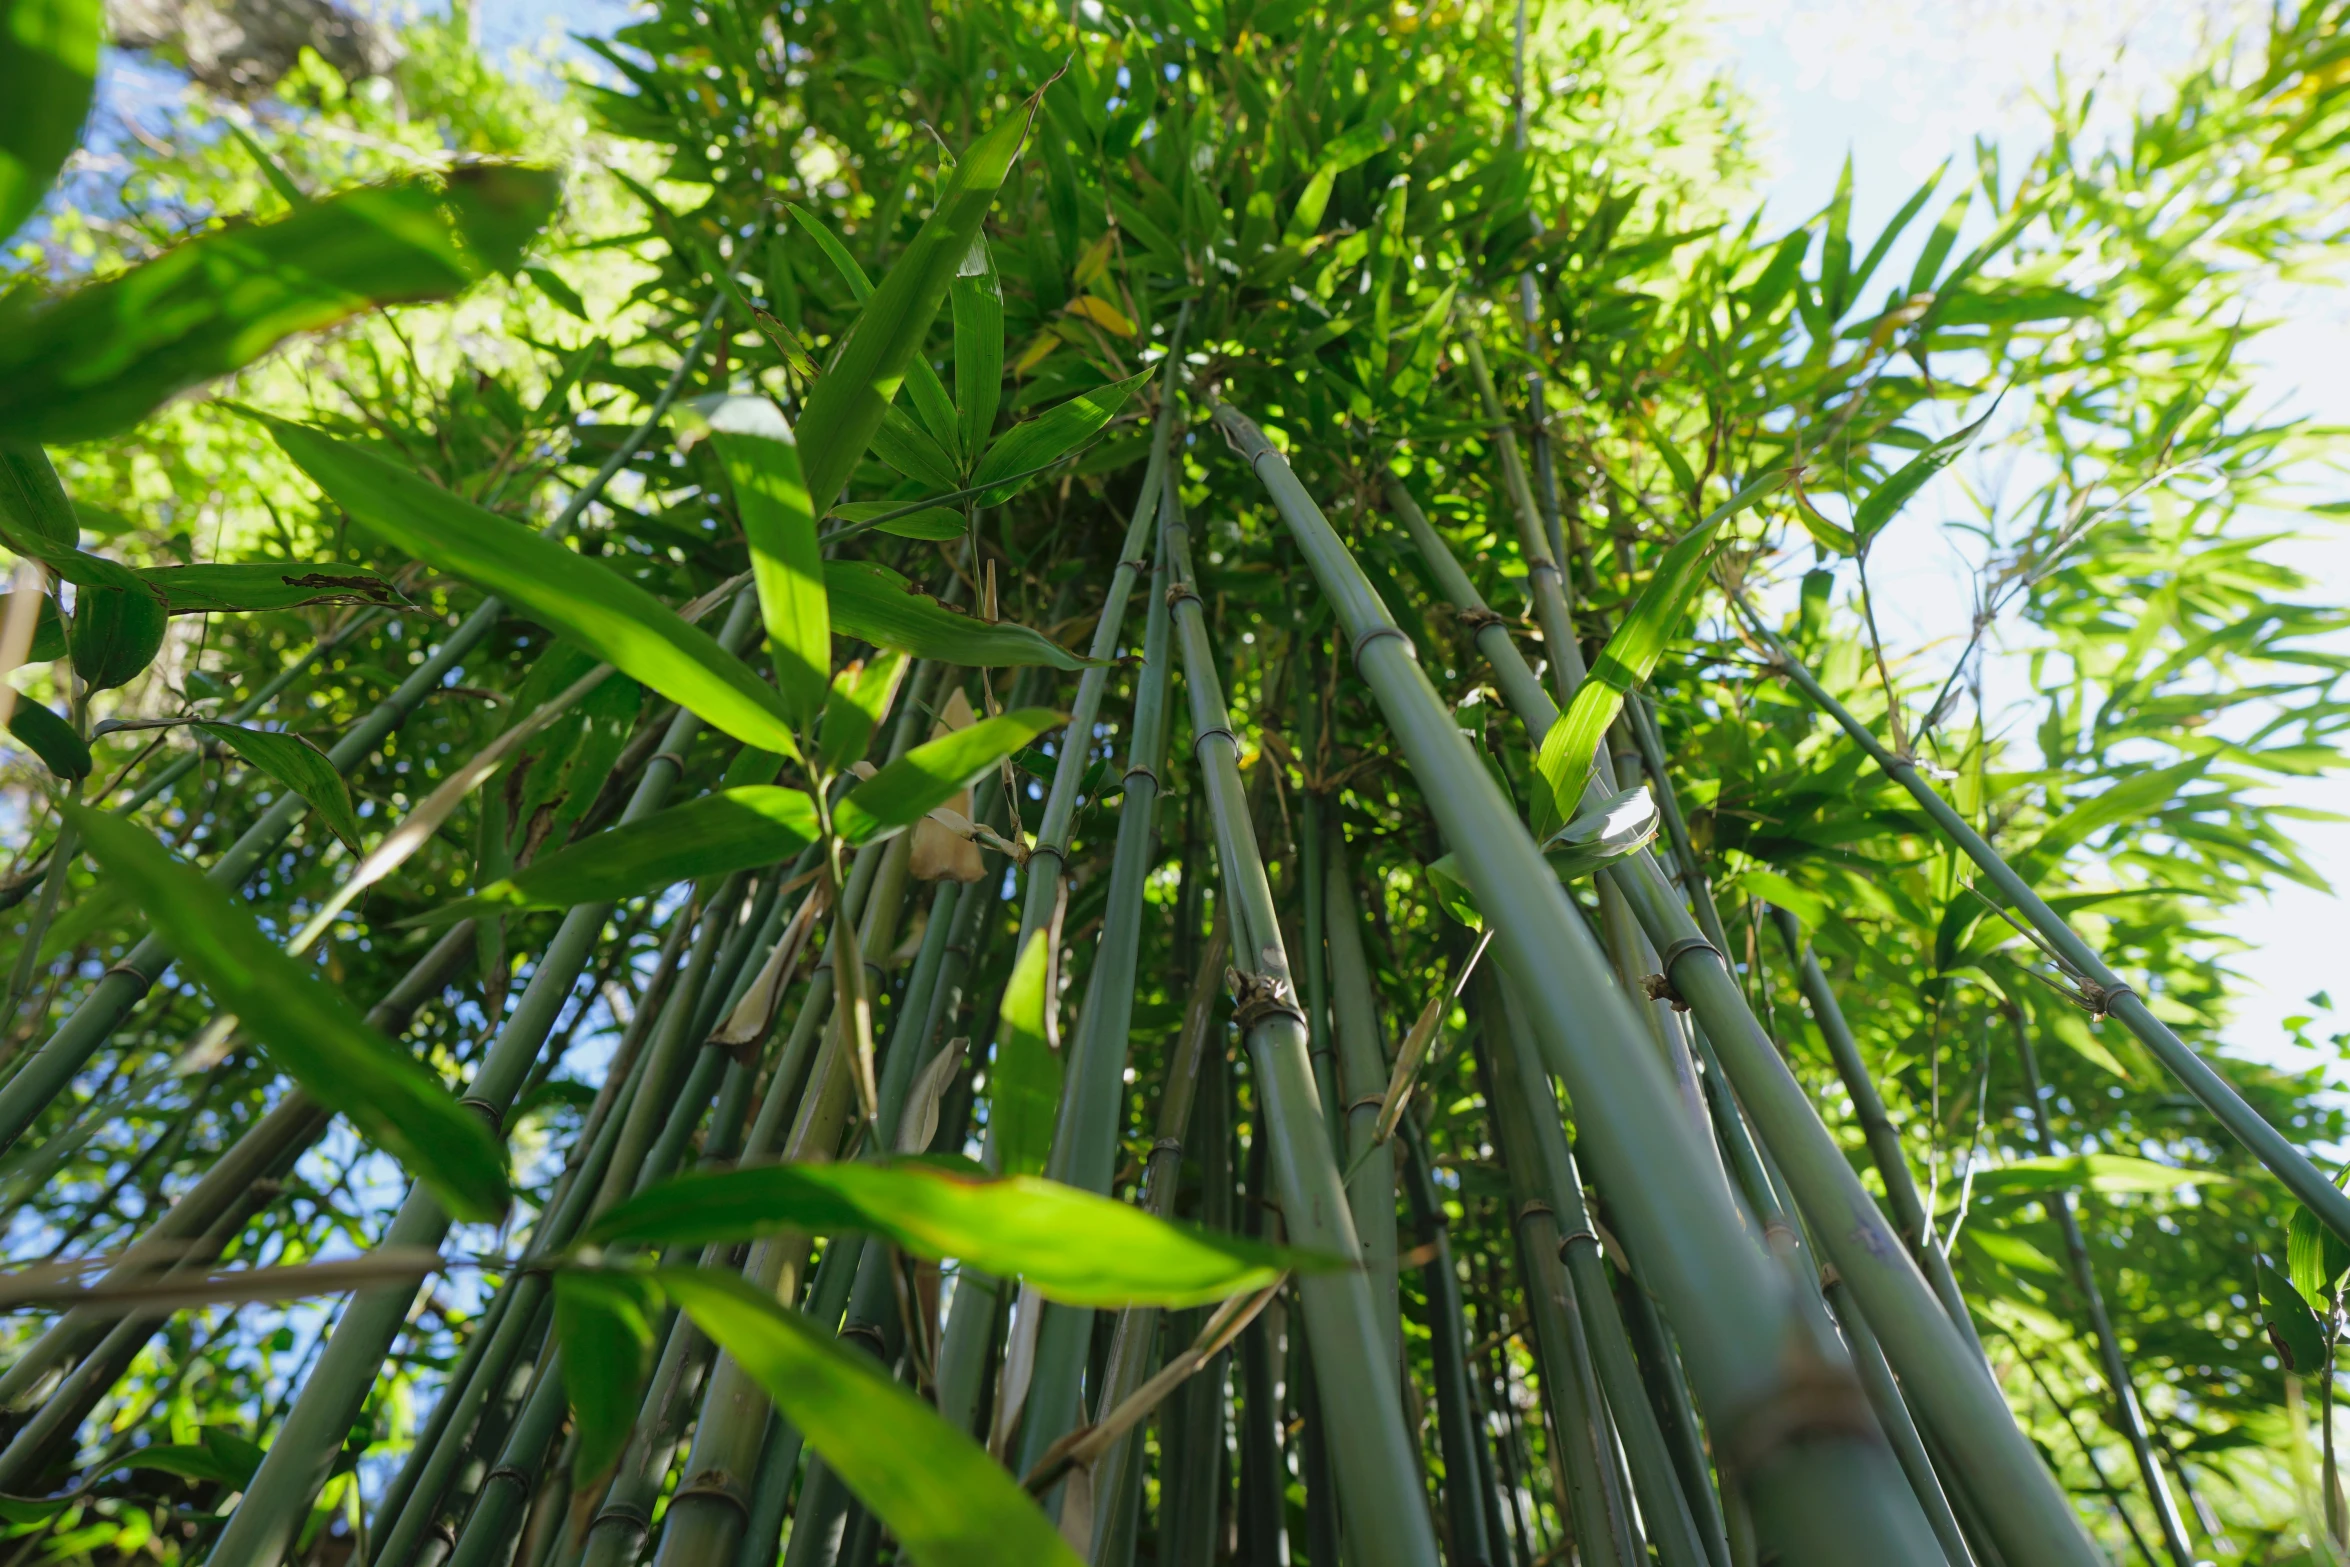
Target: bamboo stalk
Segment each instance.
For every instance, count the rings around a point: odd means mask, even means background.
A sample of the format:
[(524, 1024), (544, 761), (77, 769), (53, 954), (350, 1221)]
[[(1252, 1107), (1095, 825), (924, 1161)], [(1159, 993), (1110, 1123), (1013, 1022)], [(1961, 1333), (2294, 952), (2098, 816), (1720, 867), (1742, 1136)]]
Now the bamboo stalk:
[[(1064, 1087), (1046, 1176), (1090, 1192), (1109, 1192), (1125, 1110), (1125, 1075), (1144, 922), (1150, 912), (1145, 893), (1157, 859), (1156, 818), (1165, 758), (1169, 623), (1162, 559), (1152, 574), (1129, 752), (1101, 934), (1075, 1031), (1064, 1059)], [(1090, 1352), (1095, 1314), (1091, 1309), (1050, 1303), (1044, 1309), (1023, 1429), (1019, 1470), (1026, 1471), (1067, 1432), (1080, 1409), (1080, 1384)]]
[(1789, 911), (1773, 909), (1774, 921), (1791, 958), (1797, 962), (1799, 986), (1852, 1103), (1867, 1145), (1904, 1238), (1952, 1320), (1981, 1353), (1980, 1341), (1946, 1256), (1930, 1239), (1930, 1224), (1894, 1126), (1815, 951), (1802, 938), (1799, 923)]
[(1682, 1329), (1692, 1376), (1772, 1541), (1791, 1554), (1819, 1562), (1934, 1561), (1940, 1554), (1922, 1522), (1885, 1499), (1895, 1469), (1849, 1371), (1811, 1362), (1783, 1282), (1772, 1277), (1745, 1242), (1727, 1195), (1692, 1174), (1705, 1168), (1705, 1153), (1673, 1107), (1671, 1091), (1653, 1057), (1623, 1048), (1639, 1027), (1560, 886), (1420, 669), (1404, 637), (1321, 512), (1255, 426), (1224, 404), (1210, 402), (1214, 417), (1266, 487), (1354, 644), (1356, 668), (1371, 686), (1489, 922), (1507, 966), (1526, 983), (1539, 1045), (1571, 1093), (1599, 1175), (1636, 1232), (1652, 1277)]
[[(1239, 777), (1238, 750), (1192, 572), (1189, 539), (1180, 504), (1170, 497), (1164, 534), (1194, 737), (1193, 748), (1216, 837), (1223, 894), (1231, 923), (1241, 1022), (1252, 1060), (1262, 1135), (1269, 1136), (1281, 1206), (1292, 1244), (1358, 1261), (1361, 1257), (1307, 1054), (1305, 1021), (1293, 999), (1292, 973)], [(1322, 1365), (1349, 1367), (1347, 1377), (1326, 1376), (1319, 1384), (1347, 1535), (1362, 1567), (1429, 1562), (1436, 1554), (1433, 1531), (1402, 1422), (1399, 1390), (1367, 1277), (1352, 1271), (1308, 1275), (1299, 1284), (1307, 1332)]]
[(1838, 702), (1744, 602), (1750, 628), (1779, 669), (1914, 799), (1939, 830), (1968, 856), (2071, 974), (2094, 1013), (2117, 1018), (2226, 1129), (2333, 1233), (2350, 1243), (2350, 1199), (2240, 1096), (2225, 1079), (2154, 1014), (2102, 959), (1929, 784), (1913, 762), (1888, 750), (1857, 717)]
[(1387, 1362), (1403, 1375), (1398, 1298), (1396, 1149), (1381, 1146), (1377, 1128), (1390, 1073), (1383, 1042), (1343, 830), (1334, 813), (1326, 829), (1324, 902), (1345, 1159), (1347, 1198), (1381, 1328)]
[[(2156, 1457), (2130, 1370), (2111, 1322), (2075, 1206), (2075, 1194), (2069, 1189), (2042, 1196), (2042, 1206), (2059, 1228), (2076, 1288), (2080, 1291), (2108, 1389), (2110, 1419), (2131, 1450), (2174, 1567), (2195, 1567), (2196, 1559), (2182, 1519)], [(2034, 1145), (2044, 1158), (2054, 1152), (2047, 1124), (2051, 1098), (2043, 1091), (2034, 1047), (2022, 1011), (2011, 1002), (2006, 1009), (2015, 1037), (2030, 1108), (2029, 1122)]]
[(1493, 1541), (1488, 1536), (1482, 1467), (1477, 1451), (1483, 1437), (1476, 1426), (1463, 1357), (1468, 1332), (1443, 1207), (1431, 1176), (1427, 1152), (1416, 1120), (1403, 1122), (1407, 1195), (1412, 1205), (1419, 1247), (1430, 1253), (1421, 1275), (1428, 1302), (1432, 1379), (1436, 1394), (1438, 1437), (1444, 1464), (1444, 1495), (1451, 1555), (1455, 1567), (1494, 1567)]

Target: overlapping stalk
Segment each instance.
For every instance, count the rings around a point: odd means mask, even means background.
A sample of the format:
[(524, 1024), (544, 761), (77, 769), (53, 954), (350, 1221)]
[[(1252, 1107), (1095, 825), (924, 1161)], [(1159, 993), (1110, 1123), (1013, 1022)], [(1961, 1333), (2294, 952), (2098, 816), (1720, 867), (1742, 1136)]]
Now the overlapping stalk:
[[(1848, 1368), (1818, 1361), (1782, 1284), (1744, 1238), (1728, 1193), (1702, 1177), (1708, 1161), (1672, 1105), (1660, 1065), (1628, 1046), (1638, 1026), (1561, 889), (1421, 671), (1403, 634), (1279, 453), (1235, 409), (1211, 401), (1214, 418), (1269, 492), (1351, 641), (1356, 669), (1371, 687), (1497, 937), (1498, 954), (1524, 986), (1541, 1053), (1567, 1087), (1598, 1178), (1632, 1231), (1651, 1280), (1683, 1331), (1688, 1370), (1767, 1541), (1811, 1561), (1932, 1561), (1939, 1553), (1921, 1518), (1889, 1500), (1900, 1481)], [(1858, 1499), (1828, 1528), (1826, 1498)]]
[[(1296, 1005), (1289, 962), (1239, 775), (1238, 748), (1192, 570), (1188, 526), (1177, 504), (1170, 507), (1163, 533), (1200, 779), (1216, 840), (1223, 899), (1232, 934), (1240, 1022), (1253, 1065), (1262, 1136), (1270, 1138), (1276, 1186), (1291, 1243), (1357, 1262), (1361, 1256), (1308, 1057), (1305, 1022)], [(1311, 1275), (1298, 1283), (1307, 1335), (1318, 1365), (1350, 1367), (1350, 1374), (1316, 1379), (1344, 1524), (1362, 1567), (1428, 1562), (1435, 1554), (1434, 1538), (1368, 1278), (1351, 1270)]]

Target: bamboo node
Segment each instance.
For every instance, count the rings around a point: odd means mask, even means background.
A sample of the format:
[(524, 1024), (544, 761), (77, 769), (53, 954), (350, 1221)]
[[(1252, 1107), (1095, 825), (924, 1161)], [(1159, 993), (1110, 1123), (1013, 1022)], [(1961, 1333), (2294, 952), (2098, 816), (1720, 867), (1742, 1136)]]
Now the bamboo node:
[(2083, 978), (2077, 983), (2082, 999), (2087, 1003), (2092, 1021), (2101, 1021), (2109, 1016), (2115, 1003), (2123, 997), (2135, 997), (2135, 991), (2125, 983), (2105, 986)]
[(1881, 1442), (1881, 1430), (1856, 1378), (1841, 1372), (1804, 1348), (1788, 1358), (1787, 1371), (1775, 1390), (1728, 1422), (1720, 1438), (1720, 1456), (1727, 1467), (1750, 1475), (1782, 1448), (1810, 1437), (1832, 1434)]
[(1380, 639), (1391, 637), (1402, 643), (1408, 655), (1416, 657), (1416, 650), (1401, 628), (1392, 624), (1371, 626), (1355, 639), (1350, 657), (1359, 670), (1364, 650), (1369, 644)]
[(120, 974), (136, 982), (141, 994), (152, 987), (154, 982), (153, 978), (126, 961), (111, 966), (101, 975), (101, 980)]
[(681, 775), (686, 769), (686, 761), (681, 753), (669, 750), (659, 750), (646, 760), (648, 768), (666, 759)]
[(1677, 1012), (1686, 1013), (1692, 1009), (1679, 993), (1668, 976), (1662, 972), (1642, 976), (1639, 982), (1642, 993), (1650, 1002), (1661, 1001), (1669, 1002)]
[(1287, 1016), (1303, 1027), (1307, 1020), (1291, 996), (1288, 982), (1279, 976), (1246, 974), (1235, 968), (1227, 968), (1226, 981), (1233, 993), (1235, 1022), (1246, 1032), (1274, 1016)]
[(1508, 626), (1507, 618), (1489, 608), (1478, 606), (1456, 610), (1455, 619), (1473, 638), (1487, 629)]
[(485, 1099), (469, 1095), (459, 1098), (458, 1104), (472, 1109), (483, 1115), (493, 1133), (503, 1133), (503, 1110)]
[(1194, 603), (1202, 602), (1195, 588), (1187, 581), (1180, 580), (1170, 584), (1165, 593), (1165, 601), (1170, 611), (1187, 600)]

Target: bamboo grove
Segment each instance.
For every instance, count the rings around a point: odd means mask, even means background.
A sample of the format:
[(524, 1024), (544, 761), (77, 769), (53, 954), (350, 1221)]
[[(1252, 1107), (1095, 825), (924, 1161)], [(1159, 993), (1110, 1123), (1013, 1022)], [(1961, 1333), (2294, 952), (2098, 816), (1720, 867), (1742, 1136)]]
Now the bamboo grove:
[[(1942, 170), (1875, 236), (1852, 232), (1852, 191), (1785, 236), (1751, 222), (1741, 113), (1674, 9), (1225, 0), (658, 5), (605, 44), (582, 130), (427, 21), (387, 96), (305, 61), (273, 114), (190, 110), (188, 147), (129, 149), (122, 222), (50, 201), (0, 302), (0, 527), (11, 555), (9, 1005), (0, 1105), (11, 1263), (0, 1438), (4, 1560), (501, 1567), (1096, 1563), (1684, 1567), (2337, 1561), (2346, 1547), (2332, 1398), (2350, 1235), (2324, 1081), (2217, 1054), (2230, 986), (2217, 919), (2307, 867), (2267, 787), (2337, 763), (2341, 626), (2254, 526), (2325, 445), (2254, 405), (2247, 301), (2325, 272), (2350, 121), (2340, 5), (2289, 7), (2132, 111), (2064, 97), (2028, 166)], [(96, 6), (10, 0), (0, 38), (0, 208), (24, 221), (76, 144), (99, 54)], [(1972, 640), (1906, 651), (1880, 638), (1871, 549), (1956, 507), (1978, 548)], [(2030, 664), (2020, 721), (1994, 654)]]

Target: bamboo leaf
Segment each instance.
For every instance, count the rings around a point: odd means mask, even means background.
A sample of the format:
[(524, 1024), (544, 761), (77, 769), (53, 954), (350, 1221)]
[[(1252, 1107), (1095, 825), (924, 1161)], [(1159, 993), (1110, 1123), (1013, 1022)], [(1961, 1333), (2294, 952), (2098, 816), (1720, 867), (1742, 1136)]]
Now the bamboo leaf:
[(653, 1275), (680, 1307), (760, 1385), (826, 1464), (898, 1541), (904, 1554), (919, 1567), (1079, 1567), (1079, 1561), (1051, 1523), (998, 1462), (865, 1356), (839, 1346), (825, 1329), (754, 1290), (738, 1276), (710, 1270), (663, 1269)]
[(589, 837), (534, 861), (527, 869), (420, 918), (416, 923), (440, 925), (487, 911), (571, 908), (577, 905), (616, 901), (680, 882), (773, 864), (797, 853), (817, 836), (815, 803), (802, 791), (772, 786), (751, 785), (722, 790)]
[(998, 1277), (1020, 1276), (1053, 1300), (1104, 1307), (1202, 1304), (1263, 1287), (1289, 1267), (1328, 1268), (1338, 1263), (1230, 1234), (1157, 1218), (1134, 1206), (1030, 1175), (994, 1177), (948, 1169), (924, 1159), (901, 1157), (875, 1163), (778, 1164), (731, 1170), (698, 1170), (652, 1185), (603, 1214), (582, 1237), (584, 1244), (688, 1246), (753, 1238), (789, 1229), (814, 1234), (869, 1232), (925, 1259), (956, 1259)]
[(964, 667), (1016, 667), (1041, 665), (1075, 673), (1091, 663), (1030, 629), (1009, 622), (987, 623), (939, 601), (886, 567), (864, 562), (827, 561), (825, 575), (834, 627), (839, 633), (924, 658)]
[(1000, 761), (1067, 718), (1048, 709), (1025, 709), (988, 719), (923, 743), (862, 782), (834, 808), (834, 828), (847, 843), (858, 844), (912, 824), (947, 801)]
[(1429, 881), (1431, 893), (1441, 908), (1456, 921), (1472, 929), (1482, 930), (1485, 926), (1482, 912), (1454, 854), (1448, 853), (1423, 867)]
[(864, 755), (873, 733), (893, 703), (909, 663), (904, 653), (886, 648), (869, 660), (850, 665), (833, 678), (827, 693), (820, 732), (818, 765), (827, 775)]
[(258, 1041), (274, 1064), (401, 1162), (456, 1218), (489, 1222), (503, 1213), (508, 1197), (504, 1151), (481, 1119), (458, 1103), (432, 1074), (365, 1022), (340, 995), (266, 937), (248, 912), (134, 823), (100, 811), (70, 805), (65, 808), (107, 875), (123, 883), (183, 964)]
[(1851, 529), (1855, 542), (1855, 553), (1865, 552), (1879, 532), (1922, 487), (1959, 457), (1997, 410), (1998, 400), (1979, 419), (1927, 446), (1856, 505)]
[(1581, 798), (1594, 768), (1596, 748), (1616, 719), (1629, 692), (1647, 679), (1665, 648), (1678, 633), (1689, 605), (1704, 580), (1707, 561), (1720, 528), (1729, 518), (1778, 489), (1785, 476), (1774, 473), (1752, 481), (1669, 548), (1631, 610), (1612, 637), (1564, 715), (1545, 735), (1535, 766), (1551, 788), (1558, 820), (1571, 820), (1579, 816)]
[(955, 352), (955, 395), (961, 451), (966, 461), (986, 450), (999, 408), (1003, 370), (1004, 323), (1001, 285), (988, 243), (983, 236), (974, 239), (959, 268), (951, 286)]
[(998, 1173), (1014, 1177), (1038, 1174), (1047, 1166), (1063, 1087), (1063, 1067), (1048, 1030), (1048, 1010), (1057, 1000), (1049, 994), (1052, 966), (1049, 928), (1034, 931), (1015, 962), (1001, 999), (994, 1057), (989, 1073), (991, 1152)]
[(659, 1286), (642, 1274), (563, 1269), (553, 1275), (554, 1332), (563, 1354), (564, 1387), (574, 1412), (577, 1437), (573, 1466), (574, 1485), (584, 1488), (608, 1473), (618, 1462), (637, 1419), (652, 1360), (656, 1327), (661, 1317)]
[(402, 596), (380, 576), (340, 567), (330, 570), (304, 570), (288, 563), (206, 563), (193, 566), (137, 569), (137, 575), (160, 594), (169, 614), (262, 612), (332, 604), (356, 604), (392, 607), (404, 603)]
[(2322, 1313), (2330, 1310), (2345, 1272), (2350, 1272), (2350, 1246), (2334, 1235), (2305, 1207), (2296, 1203), (2288, 1221), (2287, 1271), (2293, 1283), (2310, 1304)]
[(217, 229), (118, 276), (44, 304), (25, 294), (0, 305), (0, 438), (51, 443), (92, 439), (130, 427), (168, 397), (253, 362), (289, 334), (325, 328), (365, 310), (396, 303), (448, 298), (494, 269), (507, 269), (554, 209), (559, 183), (552, 171), (481, 163), (454, 170), (444, 184), (408, 181), (357, 189), (301, 208), (274, 223)]
[(828, 511), (883, 419), (1021, 147), (1035, 106), (1033, 100), (967, 147), (941, 189), (934, 210), (867, 301), (845, 344), (809, 395), (799, 423), (802, 464), (816, 513)]
[(897, 1131), (896, 1151), (903, 1154), (919, 1154), (928, 1148), (937, 1132), (944, 1095), (959, 1072), (970, 1041), (959, 1035), (941, 1047), (909, 1086)]
[(16, 553), (48, 561), (53, 555), (76, 553), (80, 533), (75, 511), (47, 454), (39, 446), (0, 444), (0, 542)]
[(1575, 879), (1647, 846), (1655, 838), (1661, 820), (1658, 808), (1645, 783), (1613, 794), (1567, 823), (1541, 845), (1545, 857), (1562, 881)]
[(2263, 1325), (2285, 1371), (2306, 1377), (2317, 1373), (2325, 1362), (2326, 1340), (2322, 1324), (2291, 1280), (2264, 1262), (2255, 1264)]
[(264, 421), (294, 461), (356, 521), (402, 550), (497, 594), (644, 684), (747, 744), (796, 758), (792, 716), (774, 689), (710, 638), (635, 584), (572, 550), (463, 500), (359, 446), (274, 418)]
[(929, 506), (909, 511), (907, 502), (885, 501), (852, 503), (836, 506), (831, 515), (842, 522), (852, 524), (870, 524), (875, 531), (899, 537), (932, 540), (949, 540), (961, 537), (968, 530), (963, 513), (945, 505)]
[(1036, 419), (1012, 426), (986, 453), (973, 477), (976, 485), (989, 486), (978, 499), (981, 506), (998, 506), (1041, 476), (1033, 472), (1058, 461), (1098, 433), (1118, 413), (1151, 373), (1147, 372), (1082, 393), (1054, 406)]
[(166, 627), (166, 612), (160, 596), (142, 583), (121, 586), (86, 586), (78, 593), (69, 632), (69, 645), (75, 672), (93, 691), (122, 687), (145, 670), (160, 650)]
[(824, 708), (831, 667), (831, 632), (821, 550), (794, 434), (781, 412), (765, 398), (717, 396), (695, 404), (712, 430), (710, 441), (726, 471), (744, 531), (778, 686), (798, 727), (809, 727)]
[(7, 727), (12, 735), (33, 752), (54, 776), (69, 780), (89, 777), (95, 763), (87, 745), (67, 721), (43, 705), (18, 694)]
[(300, 736), (221, 723), (200, 723), (194, 727), (225, 745), (248, 764), (308, 801), (325, 825), (356, 855), (362, 835), (345, 780), (321, 751)]
[(78, 141), (92, 101), (104, 28), (104, 9), (99, 0), (11, 0), (0, 8), (0, 240), (10, 236), (41, 202)]

